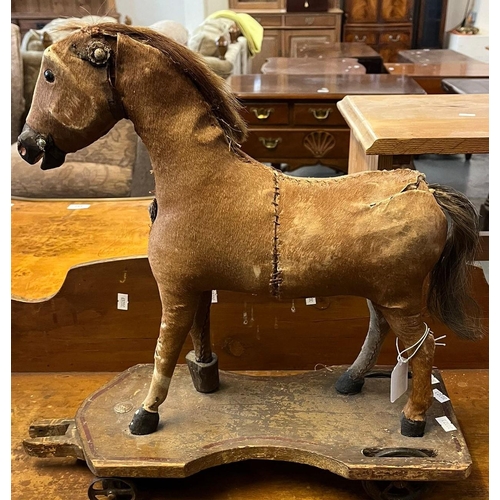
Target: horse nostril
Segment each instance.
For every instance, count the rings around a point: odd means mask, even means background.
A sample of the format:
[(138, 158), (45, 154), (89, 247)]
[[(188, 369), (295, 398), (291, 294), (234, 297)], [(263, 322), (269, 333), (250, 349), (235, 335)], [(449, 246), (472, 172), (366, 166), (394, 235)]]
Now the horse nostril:
[(18, 149), (20, 155), (24, 157), (25, 156), (27, 152), (25, 147), (24, 146), (20, 146)]

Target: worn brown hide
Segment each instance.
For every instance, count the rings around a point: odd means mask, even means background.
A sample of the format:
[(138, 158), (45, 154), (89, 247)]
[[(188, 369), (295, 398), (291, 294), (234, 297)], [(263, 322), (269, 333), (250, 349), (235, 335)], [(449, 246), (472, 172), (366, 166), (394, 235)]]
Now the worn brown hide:
[[(237, 146), (247, 132), (238, 112), (238, 104), (221, 79), (212, 74), (196, 54), (151, 30), (112, 24), (84, 28), (46, 50), (27, 123), (38, 135), (51, 136), (58, 148), (69, 153), (96, 141), (123, 116), (131, 120), (150, 153), (156, 185), (156, 217), (151, 229), (148, 255), (162, 300), (162, 317), (155, 359), (155, 368), (149, 394), (131, 424), (132, 433), (148, 433), (156, 430), (158, 406), (165, 400), (176, 360), (188, 331), (193, 339), (197, 360), (208, 363), (212, 360), (208, 324), (211, 289), (252, 292), (282, 298), (341, 295), (356, 295), (368, 298), (373, 321), (363, 351), (336, 389), (348, 392), (360, 391), (364, 375), (374, 364), (389, 325), (405, 346), (412, 346), (426, 331), (422, 318), (424, 284), (429, 277), (437, 306), (432, 310), (449, 324), (449, 317), (458, 314), (454, 331), (472, 338), (478, 335), (477, 322), (465, 325), (466, 315), (461, 309), (466, 298), (465, 263), (473, 257), (477, 231), (474, 208), (463, 196), (438, 187), (429, 187), (422, 173), (408, 169), (369, 172), (328, 179), (301, 179), (287, 176), (246, 156)], [(430, 377), (435, 343), (431, 333), (412, 359), (413, 389), (403, 414), (403, 433), (420, 436), (431, 399)], [(103, 64), (95, 50), (95, 41), (109, 57)], [(44, 70), (54, 71), (55, 82), (45, 81)], [(447, 215), (452, 223), (449, 237)]]

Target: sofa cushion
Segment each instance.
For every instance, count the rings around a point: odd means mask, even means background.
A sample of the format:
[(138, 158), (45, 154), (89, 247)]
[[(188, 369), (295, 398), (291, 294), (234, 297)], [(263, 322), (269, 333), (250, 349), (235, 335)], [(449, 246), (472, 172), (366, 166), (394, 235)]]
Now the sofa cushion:
[(199, 53), (204, 56), (217, 56), (218, 54), (217, 40), (222, 36), (230, 43), (230, 37), (229, 30), (234, 25), (234, 21), (222, 18), (216, 19), (208, 19), (198, 26), (191, 37), (188, 42), (188, 47), (192, 50)]
[(150, 28), (155, 30), (171, 38), (182, 45), (186, 46), (188, 41), (189, 35), (188, 30), (180, 23), (174, 21), (168, 20), (164, 20), (155, 23), (149, 26)]
[(25, 102), (23, 94), (23, 64), (20, 52), (20, 27), (11, 23), (11, 144), (17, 141), (17, 137), (21, 130), (21, 123), (24, 117), (25, 109)]
[(16, 143), (12, 145), (11, 154), (11, 196), (35, 198), (80, 198), (125, 197), (130, 196), (134, 161), (136, 157), (137, 137), (132, 123), (127, 120), (120, 120), (110, 132), (91, 145), (75, 153), (68, 154), (65, 162), (61, 167), (43, 172), (38, 165), (29, 165), (18, 155)]

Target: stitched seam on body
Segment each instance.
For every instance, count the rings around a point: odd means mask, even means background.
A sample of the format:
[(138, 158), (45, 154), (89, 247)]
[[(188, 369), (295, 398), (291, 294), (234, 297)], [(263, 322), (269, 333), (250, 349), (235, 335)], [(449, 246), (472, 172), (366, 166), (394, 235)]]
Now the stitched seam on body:
[(279, 219), (279, 215), (280, 189), (278, 172), (274, 171), (273, 174), (274, 186), (273, 205), (274, 209), (273, 232), (272, 266), (272, 271), (270, 281), (270, 289), (271, 295), (277, 298), (280, 298), (281, 285), (283, 280), (282, 275), (282, 271), (280, 267), (279, 238), (279, 228), (280, 224)]

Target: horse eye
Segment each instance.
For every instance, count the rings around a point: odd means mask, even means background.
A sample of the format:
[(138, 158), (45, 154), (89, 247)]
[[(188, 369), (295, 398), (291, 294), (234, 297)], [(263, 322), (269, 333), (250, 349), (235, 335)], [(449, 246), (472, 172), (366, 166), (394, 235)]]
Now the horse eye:
[(47, 82), (52, 83), (54, 82), (55, 78), (55, 77), (52, 71), (48, 69), (44, 71), (44, 77)]

